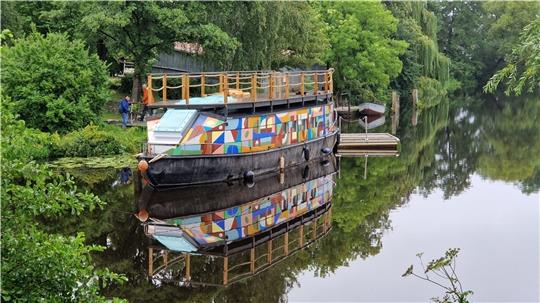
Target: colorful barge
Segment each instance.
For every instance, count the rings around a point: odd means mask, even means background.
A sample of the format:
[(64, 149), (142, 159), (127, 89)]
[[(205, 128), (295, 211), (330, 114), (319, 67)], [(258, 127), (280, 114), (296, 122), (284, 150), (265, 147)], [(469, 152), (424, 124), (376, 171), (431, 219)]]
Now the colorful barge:
[[(161, 91), (161, 100), (155, 103), (154, 96), (150, 93), (152, 115), (147, 118), (148, 144), (143, 153), (139, 155), (139, 168), (147, 180), (155, 187), (171, 187), (193, 184), (229, 181), (245, 178), (251, 179), (257, 176), (307, 162), (311, 158), (329, 156), (337, 145), (339, 130), (336, 125), (336, 116), (332, 99), (332, 70), (322, 71), (276, 73), (272, 72), (232, 72), (197, 74), (163, 75), (149, 75), (148, 88), (152, 92)], [(158, 88), (154, 88), (156, 81), (162, 85)], [(192, 92), (200, 96), (193, 98)]]

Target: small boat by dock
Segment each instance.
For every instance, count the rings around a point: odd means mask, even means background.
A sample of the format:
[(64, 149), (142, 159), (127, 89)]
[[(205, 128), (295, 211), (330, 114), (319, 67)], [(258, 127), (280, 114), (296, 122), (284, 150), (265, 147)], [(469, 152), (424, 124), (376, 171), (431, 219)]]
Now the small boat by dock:
[[(290, 72), (234, 72), (162, 75), (148, 75), (147, 87), (153, 92), (160, 91), (162, 95), (160, 102), (153, 102), (147, 107), (154, 112), (147, 120), (148, 142), (144, 151), (138, 156), (139, 169), (148, 182), (155, 187), (168, 187), (219, 182), (228, 182), (239, 179), (251, 179), (260, 175), (277, 171), (287, 166), (293, 166), (305, 163), (311, 158), (329, 156), (335, 149), (339, 135), (332, 97), (332, 70), (318, 71)], [(181, 91), (178, 99), (169, 99), (175, 90)], [(153, 88), (156, 81), (161, 83), (161, 88)], [(197, 98), (190, 95), (192, 90), (198, 92)]]
[(363, 103), (358, 106), (358, 110), (361, 114), (369, 116), (377, 116), (384, 115), (385, 111), (385, 106), (384, 104), (380, 104), (365, 102), (367, 103)]
[(385, 116), (383, 115), (379, 116), (369, 115), (368, 116), (364, 116), (364, 117), (359, 119), (359, 124), (365, 129), (373, 129), (381, 126), (385, 124)]

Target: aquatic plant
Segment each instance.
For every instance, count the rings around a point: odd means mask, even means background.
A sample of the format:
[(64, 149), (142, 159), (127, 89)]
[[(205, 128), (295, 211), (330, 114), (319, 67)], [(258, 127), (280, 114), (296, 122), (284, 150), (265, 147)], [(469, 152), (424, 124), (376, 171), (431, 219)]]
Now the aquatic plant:
[[(444, 256), (431, 261), (425, 266), (422, 259), (423, 253), (419, 253), (416, 255), (418, 258), (422, 267), (423, 273), (415, 273), (413, 265), (410, 265), (402, 276), (403, 278), (411, 275), (420, 279), (434, 284), (444, 289), (446, 293), (443, 297), (439, 298), (438, 297), (432, 298), (432, 302), (443, 303), (469, 303), (467, 297), (473, 294), (473, 292), (469, 290), (464, 290), (456, 272), (456, 259), (460, 249), (458, 248), (451, 248), (446, 251)], [(439, 281), (433, 277), (435, 274), (439, 279), (445, 282)]]

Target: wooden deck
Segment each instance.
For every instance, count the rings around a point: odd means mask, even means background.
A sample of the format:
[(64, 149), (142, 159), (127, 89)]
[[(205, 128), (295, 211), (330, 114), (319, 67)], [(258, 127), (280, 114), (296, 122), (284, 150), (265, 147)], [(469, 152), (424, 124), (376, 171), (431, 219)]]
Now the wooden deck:
[(364, 156), (398, 156), (398, 150), (397, 150), (400, 140), (396, 137), (387, 133), (342, 133), (340, 136), (340, 140), (338, 146), (338, 154), (341, 156), (349, 156), (353, 157)]

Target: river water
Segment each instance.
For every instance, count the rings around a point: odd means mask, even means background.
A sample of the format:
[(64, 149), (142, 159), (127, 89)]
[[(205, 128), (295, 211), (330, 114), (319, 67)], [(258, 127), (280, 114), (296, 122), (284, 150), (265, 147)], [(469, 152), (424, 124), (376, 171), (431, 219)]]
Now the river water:
[[(540, 212), (540, 97), (528, 97), (517, 99), (487, 100), (473, 99), (441, 104), (434, 108), (417, 112), (417, 123), (412, 123), (413, 111), (403, 104), (396, 135), (402, 140), (399, 157), (369, 158), (366, 165), (365, 158), (342, 158), (339, 164), (340, 172), (333, 176), (335, 183), (331, 200), (331, 229), (305, 247), (269, 266), (261, 272), (225, 286), (186, 285), (180, 281), (182, 264), (173, 265), (149, 279), (148, 272), (148, 240), (139, 221), (133, 215), (137, 209), (134, 176), (127, 170), (71, 170), (81, 186), (98, 194), (109, 205), (79, 218), (61, 222), (55, 228), (68, 234), (77, 229), (85, 232), (89, 242), (106, 246), (106, 250), (93, 256), (97, 266), (105, 266), (128, 277), (129, 281), (105, 290), (105, 295), (126, 298), (133, 302), (332, 302), (337, 301), (360, 302), (427, 302), (432, 297), (445, 295), (440, 287), (415, 278), (401, 276), (409, 265), (421, 266), (415, 254), (422, 252), (425, 261), (440, 257), (449, 248), (461, 248), (456, 263), (457, 273), (464, 288), (474, 292), (470, 299), (475, 302), (540, 302), (539, 224)], [(211, 258), (193, 263), (190, 270), (200, 279), (222, 276), (222, 272), (209, 263), (217, 258)], [(391, 132), (391, 117), (386, 117), (387, 124), (371, 131)], [(344, 131), (362, 131), (357, 125), (344, 125)], [(224, 191), (222, 195), (235, 195), (235, 191)], [(187, 202), (178, 197), (178, 203)]]

